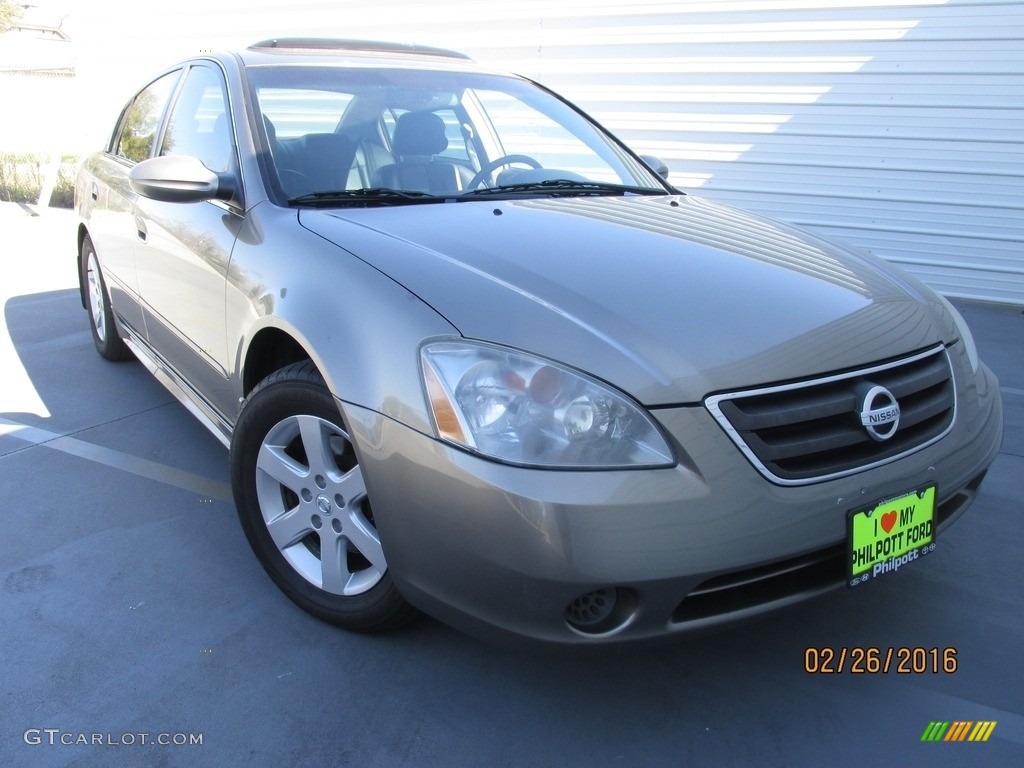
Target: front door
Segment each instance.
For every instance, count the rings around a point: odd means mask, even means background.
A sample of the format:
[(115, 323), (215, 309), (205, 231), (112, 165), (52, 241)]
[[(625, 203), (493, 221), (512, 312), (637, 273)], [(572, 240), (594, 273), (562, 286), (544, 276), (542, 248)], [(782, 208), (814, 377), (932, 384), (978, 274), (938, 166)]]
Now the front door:
[[(139, 197), (137, 204), (140, 242), (135, 253), (139, 285), (144, 304), (149, 343), (171, 368), (221, 414), (232, 413), (232, 395), (227, 381), (228, 355), (225, 331), (225, 280), (241, 212), (225, 202), (170, 203)], [(214, 172), (235, 172), (237, 166), (223, 76), (213, 65), (198, 64), (190, 67), (169, 115), (159, 155), (193, 155)]]

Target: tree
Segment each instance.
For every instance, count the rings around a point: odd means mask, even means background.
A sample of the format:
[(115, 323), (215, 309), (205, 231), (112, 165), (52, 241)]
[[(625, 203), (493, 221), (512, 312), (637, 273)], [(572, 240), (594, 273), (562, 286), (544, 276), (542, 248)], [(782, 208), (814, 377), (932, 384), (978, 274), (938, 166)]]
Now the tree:
[(0, 33), (8, 31), (17, 21), (21, 15), (23, 9), (21, 5), (10, 0), (0, 0)]

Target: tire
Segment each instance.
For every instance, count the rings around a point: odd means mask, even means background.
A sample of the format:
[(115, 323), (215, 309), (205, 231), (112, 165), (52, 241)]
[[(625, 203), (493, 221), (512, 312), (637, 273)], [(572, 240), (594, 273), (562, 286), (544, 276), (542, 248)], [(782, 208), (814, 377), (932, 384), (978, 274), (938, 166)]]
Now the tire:
[(389, 574), (354, 446), (333, 398), (312, 362), (301, 362), (279, 370), (259, 383), (244, 402), (232, 439), (230, 457), (233, 492), (242, 528), (257, 558), (277, 586), (297, 605), (324, 621), (358, 632), (381, 632), (404, 626), (420, 614), (401, 597)]
[(105, 281), (103, 277), (95, 250), (90, 238), (86, 235), (81, 246), (81, 281), (85, 291), (86, 307), (89, 313), (93, 341), (98, 352), (104, 359), (114, 362), (126, 361), (133, 358), (131, 351), (125, 344), (118, 331)]

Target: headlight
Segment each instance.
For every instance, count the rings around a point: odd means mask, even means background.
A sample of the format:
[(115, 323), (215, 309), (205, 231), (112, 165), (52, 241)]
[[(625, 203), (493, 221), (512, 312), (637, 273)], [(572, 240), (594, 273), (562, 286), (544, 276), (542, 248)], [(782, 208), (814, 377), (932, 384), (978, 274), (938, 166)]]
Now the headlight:
[(575, 370), (516, 351), (488, 344), (458, 341), (430, 343), (421, 349), (421, 366), (428, 400), (437, 437), (491, 458), (514, 464), (544, 467), (575, 468), (630, 468), (674, 465), (673, 452), (652, 418), (626, 396)]
[(977, 373), (979, 366), (979, 357), (974, 340), (965, 320), (956, 308), (944, 297), (940, 295), (938, 297), (940, 301), (953, 318), (957, 331), (964, 346), (971, 366), (972, 372)]

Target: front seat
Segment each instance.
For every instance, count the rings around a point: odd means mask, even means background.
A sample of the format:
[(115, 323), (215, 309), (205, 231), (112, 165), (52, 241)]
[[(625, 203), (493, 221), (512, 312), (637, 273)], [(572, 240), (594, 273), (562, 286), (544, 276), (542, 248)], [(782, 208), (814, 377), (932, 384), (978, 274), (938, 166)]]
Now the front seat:
[(378, 172), (378, 185), (383, 187), (437, 194), (455, 193), (463, 188), (462, 178), (456, 165), (445, 158), (437, 157), (449, 146), (442, 117), (431, 111), (403, 113), (397, 120), (392, 141), (392, 148), (397, 162), (382, 167)]

